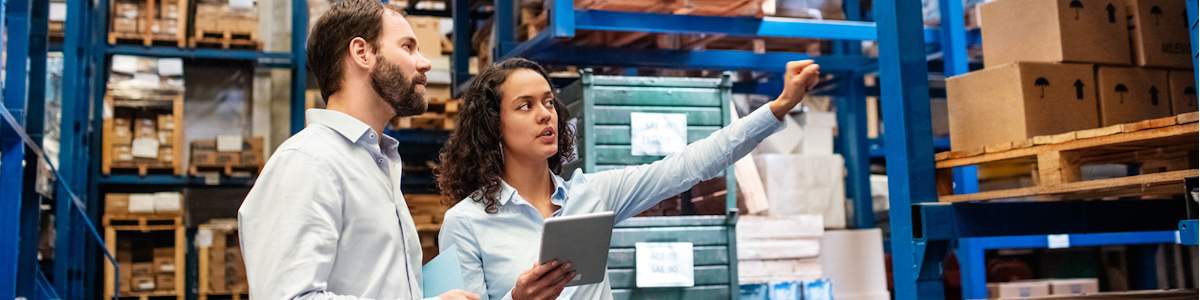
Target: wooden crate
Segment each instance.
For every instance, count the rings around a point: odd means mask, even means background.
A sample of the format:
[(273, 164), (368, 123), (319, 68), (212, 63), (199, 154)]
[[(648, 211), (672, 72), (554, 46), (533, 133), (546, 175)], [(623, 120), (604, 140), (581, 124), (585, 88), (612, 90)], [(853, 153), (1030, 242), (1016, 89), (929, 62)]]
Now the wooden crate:
[[(244, 261), (228, 261), (224, 253), (231, 249), (237, 249), (239, 245), (227, 243), (232, 236), (236, 242), (236, 220), (214, 220), (209, 223), (200, 225), (198, 229), (198, 235), (207, 235), (212, 238), (209, 244), (198, 243), (198, 266), (199, 271), (198, 282), (198, 299), (205, 300), (211, 297), (228, 297), (234, 299), (248, 298), (248, 284), (245, 280), (245, 274)], [(234, 276), (234, 284), (229, 284), (228, 276)], [(232, 274), (229, 270), (233, 270)]]
[[(182, 162), (183, 126), (183, 95), (175, 95), (164, 101), (164, 106), (170, 106), (170, 115), (173, 123), (172, 134), (171, 152), (161, 154), (170, 154), (170, 161), (165, 161), (161, 158), (154, 161), (142, 160), (122, 161), (117, 158), (114, 147), (117, 143), (113, 136), (115, 128), (114, 115), (108, 115), (103, 119), (102, 136), (102, 157), (101, 172), (105, 175), (112, 174), (113, 170), (135, 171), (139, 176), (145, 176), (152, 172), (167, 172), (179, 176), (185, 175)], [(106, 94), (104, 104), (106, 111), (112, 112), (123, 109), (119, 102), (114, 96)]]
[[(165, 45), (183, 47), (187, 44), (186, 31), (188, 20), (188, 0), (137, 0), (133, 1), (113, 1), (110, 5), (108, 43), (113, 44), (123, 43), (140, 44), (144, 46)], [(135, 18), (125, 18), (119, 17), (119, 6), (125, 3), (137, 3), (138, 11)], [(159, 10), (169, 5), (174, 11), (173, 17), (167, 16)]]
[[(1195, 158), (1197, 154), (1197, 112), (1177, 116), (1071, 132), (1052, 136), (1039, 136), (1026, 141), (1002, 144), (969, 151), (956, 151), (937, 153), (936, 158), (939, 198), (943, 202), (977, 201), (1016, 198), (1027, 198), (1035, 200), (1055, 200), (1065, 198), (1110, 198), (1132, 196), (1142, 197), (1177, 194), (1181, 192), (1184, 178), (1197, 176), (1198, 171)], [(952, 167), (978, 165), (981, 180), (1002, 180), (1014, 177), (1030, 178), (1033, 185), (956, 195), (952, 194)], [(1081, 177), (1081, 166), (1096, 164), (1115, 164), (1141, 166), (1140, 174), (1114, 178), (1088, 180)]]
[(202, 2), (197, 4), (194, 27), (194, 32), (189, 42), (190, 47), (200, 47), (230, 49), (260, 49), (262, 45), (259, 38), (257, 8), (232, 10), (225, 4), (208, 3)]
[[(148, 215), (104, 215), (103, 220), (106, 246), (108, 251), (119, 257), (118, 250), (118, 233), (173, 232), (173, 247), (174, 255), (173, 259), (175, 267), (173, 274), (174, 284), (174, 291), (157, 291), (122, 293), (120, 299), (143, 299), (166, 298), (171, 297), (179, 300), (183, 300), (186, 296), (185, 287), (186, 266), (185, 259), (186, 244), (185, 227), (179, 214), (152, 214)], [(116, 282), (115, 269), (110, 263), (104, 263), (104, 299), (112, 299), (116, 292), (113, 287)], [(123, 269), (131, 266), (122, 265)]]

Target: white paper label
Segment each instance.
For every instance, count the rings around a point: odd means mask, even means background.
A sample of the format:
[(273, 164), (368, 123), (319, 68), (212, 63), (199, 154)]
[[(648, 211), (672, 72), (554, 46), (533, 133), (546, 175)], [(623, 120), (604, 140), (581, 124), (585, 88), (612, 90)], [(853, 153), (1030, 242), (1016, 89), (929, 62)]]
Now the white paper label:
[(132, 141), (132, 148), (131, 152), (134, 157), (157, 159), (158, 155), (159, 141), (155, 138), (146, 138), (137, 138)]
[(52, 2), (50, 3), (48, 19), (51, 21), (66, 21), (66, 12), (67, 8), (65, 2)]
[(218, 135), (217, 140), (217, 152), (239, 152), (243, 150), (243, 139), (241, 135)]
[(1063, 234), (1059, 234), (1057, 235), (1048, 235), (1047, 240), (1048, 248), (1052, 249), (1069, 248), (1070, 244), (1069, 235)]
[(163, 58), (158, 60), (158, 74), (165, 76), (179, 76), (183, 75), (183, 67), (182, 60), (178, 58)]
[(177, 192), (163, 192), (155, 194), (155, 212), (177, 212), (181, 210), (181, 201), (182, 195)]
[(112, 58), (112, 63), (111, 68), (113, 72), (128, 74), (132, 74), (137, 72), (138, 66), (138, 61), (137, 57), (122, 55), (114, 55)]
[(220, 180), (220, 174), (215, 172), (207, 172), (209, 173), (204, 173), (203, 178), (204, 176), (204, 184), (207, 185), (219, 185), (221, 181)]
[(687, 144), (687, 114), (655, 113), (630, 113), (631, 127), (631, 154), (637, 156), (663, 156), (681, 152)]
[(229, 8), (232, 9), (248, 9), (253, 8), (253, 5), (254, 1), (252, 0), (229, 0)]
[(694, 276), (693, 243), (635, 243), (636, 281), (637, 287), (694, 287)]
[(195, 238), (195, 242), (197, 247), (211, 247), (213, 242), (213, 234), (212, 230), (205, 228), (201, 228), (203, 229), (198, 229)]

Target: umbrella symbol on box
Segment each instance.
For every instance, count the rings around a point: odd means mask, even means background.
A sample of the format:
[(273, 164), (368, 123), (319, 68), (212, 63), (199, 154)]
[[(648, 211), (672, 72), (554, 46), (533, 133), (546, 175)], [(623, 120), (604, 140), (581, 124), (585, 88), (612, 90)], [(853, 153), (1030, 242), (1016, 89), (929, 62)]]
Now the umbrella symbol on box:
[(1038, 77), (1035, 81), (1035, 86), (1039, 87), (1040, 89), (1040, 98), (1044, 98), (1045, 96), (1045, 90), (1050, 84), (1050, 83), (1046, 78), (1042, 77)]
[(1116, 13), (1116, 9), (1111, 3), (1106, 6), (1106, 10), (1108, 15), (1108, 19), (1109, 23), (1116, 23), (1116, 18), (1115, 11)]
[(1125, 98), (1125, 94), (1128, 93), (1128, 88), (1123, 84), (1117, 84), (1114, 89), (1114, 91), (1118, 94), (1119, 98), (1119, 103), (1124, 103)]
[(1084, 94), (1084, 84), (1081, 80), (1077, 79), (1074, 83), (1076, 98), (1079, 100), (1083, 100)]
[(1079, 0), (1072, 0), (1069, 5), (1069, 7), (1073, 9), (1074, 13), (1074, 19), (1077, 20), (1079, 19), (1079, 15), (1081, 10), (1083, 9), (1083, 5), (1081, 1)]
[(1152, 6), (1150, 10), (1150, 14), (1154, 16), (1154, 25), (1158, 27), (1160, 19), (1163, 12), (1163, 11), (1159, 6), (1155, 5), (1156, 6)]
[(1150, 95), (1151, 99), (1151, 103), (1153, 106), (1157, 106), (1159, 102), (1159, 91), (1155, 86), (1151, 86), (1149, 90)]

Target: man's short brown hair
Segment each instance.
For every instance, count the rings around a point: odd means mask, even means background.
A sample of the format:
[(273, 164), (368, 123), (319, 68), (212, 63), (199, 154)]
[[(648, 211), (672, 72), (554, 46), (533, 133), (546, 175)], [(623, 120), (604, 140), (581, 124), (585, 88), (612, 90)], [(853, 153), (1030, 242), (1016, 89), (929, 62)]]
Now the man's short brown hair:
[(397, 6), (383, 4), (378, 0), (339, 0), (332, 4), (329, 10), (321, 16), (311, 30), (308, 41), (307, 50), (308, 67), (315, 76), (323, 98), (328, 101), (330, 95), (338, 91), (341, 87), (341, 81), (343, 77), (342, 60), (347, 54), (349, 41), (357, 37), (364, 38), (377, 52), (379, 48), (378, 40), (382, 30), (382, 19), (385, 7), (402, 14), (404, 10)]

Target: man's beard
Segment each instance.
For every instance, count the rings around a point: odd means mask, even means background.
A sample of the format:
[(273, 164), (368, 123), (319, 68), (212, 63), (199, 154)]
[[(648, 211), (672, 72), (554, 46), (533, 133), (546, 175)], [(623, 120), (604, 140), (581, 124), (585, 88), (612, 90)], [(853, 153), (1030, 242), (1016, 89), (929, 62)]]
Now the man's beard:
[(381, 56), (379, 62), (370, 72), (371, 85), (374, 90), (382, 99), (386, 103), (393, 108), (394, 112), (399, 116), (412, 116), (424, 113), (428, 108), (423, 94), (415, 91), (416, 82), (425, 82), (424, 75), (418, 73), (414, 79), (420, 80), (407, 80), (399, 66), (388, 61)]

